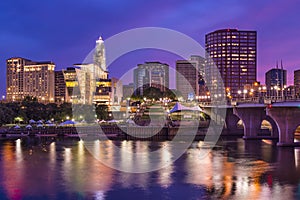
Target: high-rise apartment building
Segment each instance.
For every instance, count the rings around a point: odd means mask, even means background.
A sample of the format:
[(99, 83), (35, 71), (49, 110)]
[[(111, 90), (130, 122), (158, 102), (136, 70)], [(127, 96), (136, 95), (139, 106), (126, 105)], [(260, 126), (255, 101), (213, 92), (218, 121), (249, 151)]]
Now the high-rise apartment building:
[(153, 87), (158, 88), (161, 92), (165, 92), (167, 87), (168, 89), (169, 87), (169, 65), (158, 62), (146, 62), (143, 64), (138, 64), (137, 68), (134, 71), (134, 89), (135, 94), (142, 95), (144, 94), (144, 90), (149, 87)]
[[(256, 81), (257, 71), (257, 35), (256, 31), (248, 31), (233, 29), (222, 29), (206, 34), (205, 39), (205, 45), (207, 54), (206, 61), (206, 70), (210, 70), (214, 64), (218, 69), (220, 74), (223, 80), (224, 86), (228, 92), (229, 90), (232, 96), (237, 98), (239, 90), (243, 90), (244, 85), (248, 84), (252, 84)], [(216, 75), (209, 73), (211, 77), (216, 77)], [(214, 81), (213, 79), (210, 81)]]
[(7, 89), (6, 87), (7, 95), (7, 101), (19, 101), (23, 100), (25, 96), (31, 96), (36, 97), (39, 101), (44, 102), (54, 102), (54, 72), (55, 64), (51, 62), (37, 62), (22, 58), (18, 57), (14, 58), (11, 58), (6, 61), (7, 67)]

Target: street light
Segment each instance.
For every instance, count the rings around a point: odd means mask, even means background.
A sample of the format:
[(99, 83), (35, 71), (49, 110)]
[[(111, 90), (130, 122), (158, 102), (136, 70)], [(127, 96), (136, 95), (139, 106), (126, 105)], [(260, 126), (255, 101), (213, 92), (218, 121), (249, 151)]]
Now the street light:
[(243, 99), (245, 100), (247, 92), (248, 92), (245, 88), (243, 91)]
[(278, 99), (278, 88), (279, 90), (278, 86), (274, 86), (274, 89), (276, 93), (276, 99)]
[(241, 92), (242, 94), (241, 90), (236, 91), (238, 92), (238, 96), (240, 99)]

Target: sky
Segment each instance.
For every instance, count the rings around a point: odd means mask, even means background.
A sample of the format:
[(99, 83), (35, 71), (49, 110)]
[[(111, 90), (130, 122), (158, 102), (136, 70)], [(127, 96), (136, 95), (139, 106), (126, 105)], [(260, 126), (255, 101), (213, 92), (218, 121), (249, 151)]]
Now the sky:
[[(104, 40), (114, 35), (132, 28), (149, 27), (161, 27), (178, 31), (192, 38), (204, 46), (205, 34), (218, 29), (229, 28), (236, 28), (242, 30), (257, 30), (257, 43), (258, 51), (257, 66), (258, 70), (257, 77), (259, 82), (264, 83), (264, 76), (265, 72), (276, 65), (276, 61), (283, 60), (284, 68), (288, 70), (288, 83), (293, 85), (293, 71), (300, 68), (300, 11), (300, 0), (253, 0), (249, 1), (239, 0), (174, 0), (154, 1), (132, 0), (63, 0), (55, 0), (47, 1), (33, 0), (23, 1), (11, 0), (9, 1), (0, 1), (0, 68), (0, 79), (4, 81), (0, 85), (0, 95), (5, 95), (6, 59), (16, 56), (27, 58), (36, 61), (44, 61), (49, 60), (55, 62), (57, 70), (70, 67), (75, 63), (81, 63), (90, 51), (94, 48), (96, 39), (101, 35)], [(146, 50), (128, 53), (109, 66), (110, 76), (119, 77), (129, 69), (145, 61), (159, 61), (167, 63), (173, 67), (178, 56), (171, 53)]]

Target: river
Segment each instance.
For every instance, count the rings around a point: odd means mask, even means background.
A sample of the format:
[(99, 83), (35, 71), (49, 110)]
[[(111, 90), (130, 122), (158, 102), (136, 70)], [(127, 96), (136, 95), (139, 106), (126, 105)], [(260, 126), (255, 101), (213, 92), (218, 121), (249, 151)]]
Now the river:
[[(218, 199), (300, 199), (300, 148), (279, 148), (270, 140), (254, 141), (245, 141), (241, 138), (225, 139), (220, 139), (216, 147), (203, 158), (199, 158), (199, 154), (203, 141), (195, 141), (182, 156), (164, 168), (146, 173), (128, 173), (116, 170), (104, 164), (94, 157), (85, 147), (84, 142), (78, 139), (54, 138), (39, 138), (35, 137), (12, 140), (0, 140), (0, 199)], [(95, 148), (101, 157), (105, 157), (108, 163), (119, 162), (123, 165), (133, 167), (131, 161), (133, 152), (141, 149), (149, 153), (154, 149), (167, 147), (157, 160), (168, 159), (168, 151), (177, 146), (168, 146), (169, 141), (95, 141)], [(111, 145), (117, 145), (123, 153), (117, 156)], [(139, 161), (146, 165), (153, 161), (147, 159)]]

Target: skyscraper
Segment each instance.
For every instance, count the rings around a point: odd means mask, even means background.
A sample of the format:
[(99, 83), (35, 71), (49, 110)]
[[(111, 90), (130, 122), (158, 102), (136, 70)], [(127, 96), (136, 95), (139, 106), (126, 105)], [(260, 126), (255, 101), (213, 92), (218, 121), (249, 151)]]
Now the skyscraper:
[(283, 94), (282, 91), (283, 88), (286, 87), (287, 81), (287, 71), (283, 69), (279, 69), (277, 66), (277, 68), (273, 68), (266, 72), (265, 77), (265, 81), (267, 89), (267, 95), (272, 96), (280, 96)]
[(24, 96), (24, 79), (23, 81), (24, 75), (24, 66), (28, 64), (32, 63), (32, 61), (24, 58), (19, 57), (15, 57), (6, 60), (6, 67), (7, 65), (6, 72), (6, 95), (7, 101), (19, 101), (23, 100)]
[(177, 90), (181, 93), (184, 99), (187, 99), (190, 95), (190, 98), (196, 98), (200, 96), (198, 95), (205, 95), (206, 91), (205, 86), (204, 76), (205, 76), (204, 70), (205, 60), (203, 57), (194, 55), (192, 56), (191, 56), (189, 60), (180, 60), (176, 61), (176, 86)]
[(143, 95), (144, 91), (147, 87), (153, 87), (158, 88), (161, 92), (165, 92), (168, 87), (169, 89), (169, 65), (158, 62), (146, 62), (143, 64), (138, 64), (137, 68), (134, 71), (134, 84), (135, 94)]
[(35, 97), (41, 102), (54, 102), (54, 89), (55, 91), (54, 82), (54, 74), (55, 64), (51, 62), (35, 62), (24, 66), (24, 79), (23, 77), (24, 85), (24, 96), (31, 96)]
[(283, 69), (275, 68), (271, 68), (273, 69), (268, 70), (265, 75), (265, 79), (266, 87), (269, 88), (276, 86), (279, 88), (283, 88), (287, 83), (287, 71)]
[(64, 103), (66, 100), (66, 83), (64, 78), (64, 74), (62, 70), (58, 70), (60, 71), (55, 71), (55, 81), (54, 79), (55, 85), (55, 90), (54, 94), (55, 98), (54, 98), (56, 103)]
[(149, 87), (150, 83), (149, 79), (149, 71), (148, 69), (139, 67), (139, 64), (138, 66), (135, 70), (134, 68), (134, 78), (133, 82), (134, 86), (134, 94), (137, 95), (144, 95), (144, 90)]
[(101, 36), (100, 36), (98, 40), (96, 40), (96, 45), (94, 55), (94, 65), (98, 68), (102, 69), (102, 71), (107, 71), (106, 64), (105, 49), (104, 42)]
[(37, 62), (29, 60), (24, 58), (17, 57), (15, 58), (11, 58), (6, 61), (7, 65), (7, 101), (19, 101), (23, 100), (25, 96), (31, 96), (36, 97), (39, 101), (44, 102), (54, 102), (54, 72), (55, 64), (51, 62)]
[(82, 91), (81, 98), (84, 92), (86, 94), (84, 102), (89, 104), (93, 103), (100, 104), (106, 104), (111, 101), (110, 97), (111, 93), (111, 79), (108, 78), (108, 73), (106, 65), (105, 50), (104, 42), (101, 36), (96, 41), (95, 49), (93, 53), (93, 61), (90, 63), (74, 64), (75, 67), (79, 67), (81, 71), (78, 79), (81, 91)]
[(206, 67), (208, 70), (215, 64), (219, 70), (219, 71), (224, 83), (224, 87), (231, 92), (232, 97), (238, 97), (238, 90), (243, 90), (245, 84), (252, 84), (256, 81), (257, 71), (257, 35), (256, 31), (248, 31), (233, 29), (222, 29), (206, 34), (205, 39), (205, 44), (207, 55), (207, 60)]

